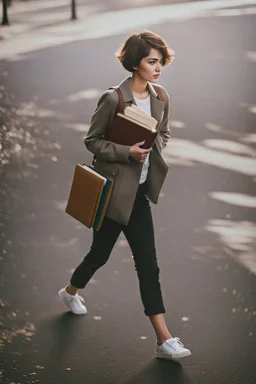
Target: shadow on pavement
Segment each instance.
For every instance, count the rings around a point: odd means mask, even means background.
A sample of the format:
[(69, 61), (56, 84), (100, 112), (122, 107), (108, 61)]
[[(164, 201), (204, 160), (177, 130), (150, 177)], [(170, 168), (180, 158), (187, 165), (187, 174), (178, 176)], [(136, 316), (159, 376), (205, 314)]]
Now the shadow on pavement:
[(161, 360), (157, 359), (151, 362), (150, 362), (148, 366), (138, 373), (131, 378), (127, 380), (124, 384), (148, 384), (152, 383), (163, 384), (192, 384), (192, 381), (184, 371), (181, 363), (177, 360), (169, 361)]
[(51, 367), (55, 368), (57, 363), (62, 363), (68, 353), (79, 336), (79, 322), (84, 321), (83, 316), (79, 317), (80, 316), (75, 317), (71, 312), (67, 312), (63, 314), (47, 320), (41, 324), (40, 335), (41, 333), (40, 339), (42, 342), (43, 335), (45, 335), (45, 341), (47, 341), (48, 349), (48, 354), (47, 361), (48, 367), (51, 371)]

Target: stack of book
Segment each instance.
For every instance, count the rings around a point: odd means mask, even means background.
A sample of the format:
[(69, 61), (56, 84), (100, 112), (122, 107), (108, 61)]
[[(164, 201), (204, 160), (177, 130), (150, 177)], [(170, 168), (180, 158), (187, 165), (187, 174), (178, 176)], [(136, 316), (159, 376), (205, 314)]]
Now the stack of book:
[(124, 113), (117, 113), (113, 120), (107, 136), (107, 140), (111, 141), (118, 144), (127, 145), (131, 146), (139, 142), (145, 141), (144, 145), (141, 147), (147, 149), (151, 147), (156, 137), (157, 133), (156, 127), (157, 123), (156, 119), (146, 113), (138, 107), (133, 104), (132, 105), (124, 109)]
[(89, 228), (93, 227), (94, 229), (99, 230), (102, 224), (106, 211), (113, 187), (114, 179), (105, 175), (92, 167), (85, 164), (83, 165), (77, 164), (75, 168), (74, 176), (68, 201), (65, 212)]

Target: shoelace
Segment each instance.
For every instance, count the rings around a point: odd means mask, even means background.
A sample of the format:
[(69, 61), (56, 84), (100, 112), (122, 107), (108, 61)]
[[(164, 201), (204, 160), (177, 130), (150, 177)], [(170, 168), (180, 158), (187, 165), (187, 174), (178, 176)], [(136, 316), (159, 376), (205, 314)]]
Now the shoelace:
[(69, 300), (75, 299), (76, 301), (77, 299), (80, 300), (83, 304), (85, 302), (84, 298), (81, 296), (77, 294), (75, 295), (74, 296), (69, 298)]
[(167, 341), (168, 344), (172, 346), (172, 343), (175, 339), (176, 342), (179, 346), (184, 348), (184, 346), (182, 342), (181, 343), (180, 338), (176, 337), (174, 337), (174, 338)]
[(184, 345), (180, 340), (180, 338), (176, 337), (174, 338), (181, 347), (184, 347)]

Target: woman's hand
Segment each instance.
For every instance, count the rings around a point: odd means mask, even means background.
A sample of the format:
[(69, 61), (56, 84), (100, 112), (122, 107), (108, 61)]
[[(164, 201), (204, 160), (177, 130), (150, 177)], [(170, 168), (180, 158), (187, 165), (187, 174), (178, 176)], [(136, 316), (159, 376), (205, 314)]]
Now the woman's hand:
[(145, 142), (144, 140), (143, 142), (137, 143), (130, 147), (130, 156), (134, 159), (140, 162), (144, 162), (146, 157), (148, 153), (152, 151), (152, 148), (148, 149), (144, 149), (140, 148)]

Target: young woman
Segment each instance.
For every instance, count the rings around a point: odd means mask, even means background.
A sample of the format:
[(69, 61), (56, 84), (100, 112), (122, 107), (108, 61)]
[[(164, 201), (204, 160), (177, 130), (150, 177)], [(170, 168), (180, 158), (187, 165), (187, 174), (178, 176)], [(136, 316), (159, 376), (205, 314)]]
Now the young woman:
[(142, 149), (143, 142), (137, 143), (130, 147), (113, 143), (105, 138), (108, 129), (118, 109), (119, 97), (115, 89), (111, 88), (104, 93), (99, 100), (95, 111), (92, 117), (88, 134), (84, 141), (88, 150), (94, 154), (94, 168), (116, 179), (105, 218), (99, 231), (93, 231), (93, 241), (90, 249), (84, 259), (74, 272), (68, 286), (63, 288), (57, 293), (61, 301), (76, 315), (87, 313), (83, 298), (77, 293), (78, 289), (84, 288), (95, 272), (106, 263), (121, 231), (126, 237), (134, 257), (135, 267), (138, 275), (140, 291), (145, 313), (149, 318), (155, 331), (157, 340), (155, 355), (160, 358), (180, 358), (192, 354), (180, 341), (179, 337), (172, 337), (166, 325), (164, 314), (165, 312), (159, 280), (159, 269), (156, 255), (153, 224), (149, 201), (157, 203), (160, 191), (168, 170), (168, 166), (163, 159), (161, 153), (169, 138), (169, 126), (170, 104), (169, 97), (165, 89), (159, 85), (155, 85), (162, 71), (162, 67), (170, 63), (173, 57), (173, 53), (161, 37), (150, 31), (144, 31), (130, 36), (116, 55), (118, 59), (125, 69), (132, 73), (131, 77), (126, 78), (118, 87), (122, 94), (125, 107), (135, 104), (158, 121), (157, 127), (158, 135), (151, 149)]

